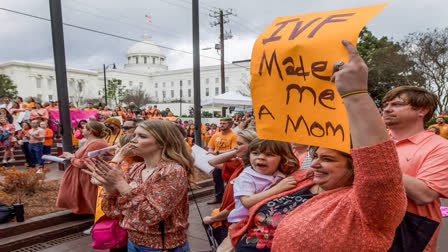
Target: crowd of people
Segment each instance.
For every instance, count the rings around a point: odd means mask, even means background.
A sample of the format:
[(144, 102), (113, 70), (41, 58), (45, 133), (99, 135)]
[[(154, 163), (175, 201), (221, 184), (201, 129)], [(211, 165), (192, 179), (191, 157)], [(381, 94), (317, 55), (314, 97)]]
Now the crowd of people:
[[(203, 224), (212, 226), (214, 238), (219, 245), (219, 251), (435, 251), (440, 225), (422, 230), (402, 224), (411, 218), (427, 219), (441, 224), (440, 199), (448, 197), (448, 126), (445, 121), (448, 117), (444, 111), (437, 116), (436, 123), (426, 130), (424, 126), (432, 117), (437, 106), (437, 96), (422, 88), (403, 86), (389, 91), (382, 100), (382, 114), (378, 113), (378, 109), (367, 92), (367, 68), (352, 44), (342, 40), (350, 56), (349, 63), (335, 65), (332, 77), (346, 108), (350, 128), (352, 149), (349, 154), (333, 149), (257, 138), (255, 119), (248, 113), (220, 119), (219, 124), (194, 125), (193, 120), (182, 121), (169, 111), (162, 113), (154, 105), (142, 110), (131, 103), (126, 109), (118, 105), (110, 112), (108, 106), (88, 104), (86, 111), (97, 110), (97, 117), (81, 121), (72, 133), (79, 146), (75, 153), (64, 153), (60, 156), (71, 162), (62, 179), (56, 206), (70, 209), (77, 214), (95, 214), (96, 224), (108, 220), (117, 220), (120, 228), (127, 232), (127, 243), (113, 243), (109, 248), (113, 251), (189, 251), (187, 235), (189, 209), (187, 192), (194, 168), (191, 146), (195, 143), (195, 127), (201, 127), (201, 138), (212, 158), (209, 163), (214, 169), (215, 198), (208, 204), (221, 204), (203, 219)], [(48, 150), (50, 135), (48, 129), (48, 110), (57, 109), (57, 103), (40, 104), (29, 98), (25, 104), (18, 97), (13, 105), (6, 101), (0, 112), (4, 114), (0, 122), (2, 131), (1, 142), (10, 152), (5, 152), (4, 161), (11, 155), (15, 136), (27, 145), (30, 166), (44, 164), (37, 154)], [(24, 120), (18, 133), (8, 119), (20, 110), (30, 110), (30, 122)], [(88, 158), (88, 152), (117, 145), (117, 149), (100, 157)], [(403, 244), (402, 240), (411, 238), (410, 243)], [(70, 110), (78, 109), (71, 105)]]

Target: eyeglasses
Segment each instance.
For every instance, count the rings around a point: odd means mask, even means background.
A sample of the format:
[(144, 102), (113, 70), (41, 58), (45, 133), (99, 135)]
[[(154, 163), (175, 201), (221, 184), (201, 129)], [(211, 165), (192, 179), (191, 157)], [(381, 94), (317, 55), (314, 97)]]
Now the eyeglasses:
[(122, 126), (122, 129), (125, 130), (129, 130), (137, 127), (131, 126)]

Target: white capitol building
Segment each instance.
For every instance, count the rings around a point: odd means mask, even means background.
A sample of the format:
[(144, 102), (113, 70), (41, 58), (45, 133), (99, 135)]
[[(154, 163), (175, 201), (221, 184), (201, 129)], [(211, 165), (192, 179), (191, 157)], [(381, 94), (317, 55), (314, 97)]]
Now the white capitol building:
[[(177, 101), (182, 97), (185, 107), (193, 103), (193, 69), (168, 70), (167, 64), (165, 66), (166, 57), (162, 49), (153, 43), (149, 35), (144, 35), (141, 42), (136, 43), (127, 50), (126, 63), (122, 69), (113, 69), (109, 67), (106, 71), (106, 80), (118, 79), (128, 88), (133, 89), (141, 87), (159, 104), (166, 103)], [(57, 100), (57, 96), (54, 65), (43, 63), (15, 60), (0, 63), (0, 74), (8, 75), (17, 87), (19, 95), (23, 97), (31, 96), (40, 98), (42, 101)], [(104, 84), (103, 69), (91, 70), (67, 66), (67, 78), (70, 101), (83, 107), (85, 98), (101, 98), (104, 91)], [(249, 68), (249, 61), (233, 64), (225, 64), (225, 92), (244, 90), (250, 77)], [(220, 65), (201, 67), (201, 99), (206, 99), (221, 94)]]

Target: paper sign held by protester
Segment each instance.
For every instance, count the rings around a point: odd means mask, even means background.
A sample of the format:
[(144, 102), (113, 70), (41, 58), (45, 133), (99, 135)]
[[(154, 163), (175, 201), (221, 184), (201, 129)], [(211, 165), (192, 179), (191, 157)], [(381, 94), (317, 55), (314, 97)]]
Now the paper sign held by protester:
[(46, 160), (59, 163), (65, 163), (63, 162), (67, 159), (57, 157), (55, 156), (47, 155), (43, 155), (42, 158), (44, 160)]
[(331, 77), (333, 64), (338, 61), (348, 62), (348, 53), (340, 40), (345, 39), (356, 45), (358, 34), (371, 18), (384, 8), (387, 4), (323, 12), (304, 14), (293, 16), (279, 17), (267, 28), (260, 35), (255, 42), (252, 53), (250, 70), (251, 74), (251, 81), (250, 85), (258, 137), (265, 139), (269, 139), (328, 147), (346, 152), (350, 151), (350, 134), (346, 111), (340, 96), (335, 88), (335, 84), (330, 81)]
[(117, 145), (112, 145), (114, 146), (109, 146), (104, 148), (89, 152), (88, 153), (88, 158), (92, 158), (105, 154), (109, 152), (109, 150), (115, 150), (117, 147)]
[(206, 173), (211, 173), (214, 168), (214, 167), (208, 164), (208, 161), (214, 157), (215, 156), (209, 153), (205, 150), (197, 145), (193, 145), (192, 148), (192, 155), (194, 159), (194, 165), (202, 171)]

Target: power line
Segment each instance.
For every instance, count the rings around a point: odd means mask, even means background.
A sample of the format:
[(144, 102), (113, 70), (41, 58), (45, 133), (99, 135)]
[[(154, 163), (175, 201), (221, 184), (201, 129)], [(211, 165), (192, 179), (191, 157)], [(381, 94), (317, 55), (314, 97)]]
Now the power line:
[[(151, 45), (155, 45), (165, 49), (179, 52), (192, 55), (193, 53), (188, 51), (182, 50), (160, 45), (147, 43), (142, 41), (110, 33), (96, 30), (93, 29), (80, 26), (67, 23), (63, 23), (63, 25), (74, 28), (104, 35), (117, 38), (134, 42), (142, 43)], [(51, 21), (50, 19), (34, 15), (21, 12), (5, 8), (0, 7), (0, 11), (1, 10), (21, 15), (46, 21)], [(202, 57), (217, 60), (222, 60), (220, 59), (209, 56), (203, 55), (199, 55)], [(230, 62), (226, 61), (226, 63), (235, 65), (243, 68), (248, 69), (247, 67)]]

